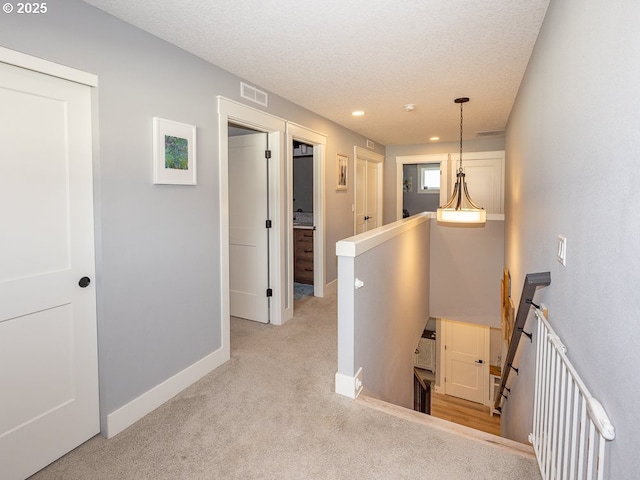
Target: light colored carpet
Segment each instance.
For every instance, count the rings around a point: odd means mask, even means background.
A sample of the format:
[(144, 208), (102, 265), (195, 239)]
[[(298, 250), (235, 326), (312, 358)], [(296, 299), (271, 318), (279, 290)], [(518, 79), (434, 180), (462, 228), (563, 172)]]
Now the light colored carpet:
[(329, 289), (328, 296), (322, 299), (309, 296), (296, 304), (296, 317), (280, 328), (232, 318), (232, 356), (231, 360), (111, 440), (97, 436), (34, 476), (32, 480), (225, 479), (439, 479), (540, 479), (534, 460), (457, 435), (424, 426), (377, 410), (333, 393), (334, 376), (337, 367), (336, 293)]

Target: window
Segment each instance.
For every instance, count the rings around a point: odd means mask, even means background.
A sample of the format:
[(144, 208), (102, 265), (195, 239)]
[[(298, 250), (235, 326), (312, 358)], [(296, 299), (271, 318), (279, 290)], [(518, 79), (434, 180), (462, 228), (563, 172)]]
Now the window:
[(437, 163), (433, 163), (429, 164), (418, 164), (418, 193), (439, 193), (440, 189), (440, 165)]

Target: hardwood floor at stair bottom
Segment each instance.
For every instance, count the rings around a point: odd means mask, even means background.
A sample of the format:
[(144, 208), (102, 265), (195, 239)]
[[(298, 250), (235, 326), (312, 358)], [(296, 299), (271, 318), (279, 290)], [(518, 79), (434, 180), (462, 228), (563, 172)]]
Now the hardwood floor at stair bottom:
[(491, 416), (489, 412), (489, 408), (483, 405), (455, 397), (438, 393), (432, 392), (431, 401), (431, 415), (438, 418), (496, 435), (500, 436), (500, 416), (497, 415)]

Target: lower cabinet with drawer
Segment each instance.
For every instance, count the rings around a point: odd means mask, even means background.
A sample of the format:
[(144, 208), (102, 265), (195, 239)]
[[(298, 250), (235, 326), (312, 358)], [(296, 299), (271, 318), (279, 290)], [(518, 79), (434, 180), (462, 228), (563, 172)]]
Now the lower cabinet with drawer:
[(313, 229), (295, 228), (294, 231), (294, 281), (300, 283), (309, 284), (313, 284), (314, 279), (313, 258), (313, 239), (314, 233)]

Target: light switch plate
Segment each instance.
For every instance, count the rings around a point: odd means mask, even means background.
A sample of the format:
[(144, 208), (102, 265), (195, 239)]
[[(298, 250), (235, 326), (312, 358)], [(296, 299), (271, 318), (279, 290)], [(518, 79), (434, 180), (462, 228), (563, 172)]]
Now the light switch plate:
[(566, 266), (566, 241), (567, 241), (566, 237), (562, 235), (558, 235), (557, 259), (563, 266)]

